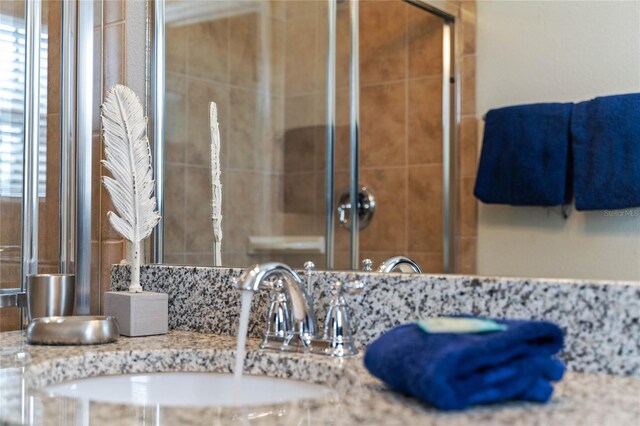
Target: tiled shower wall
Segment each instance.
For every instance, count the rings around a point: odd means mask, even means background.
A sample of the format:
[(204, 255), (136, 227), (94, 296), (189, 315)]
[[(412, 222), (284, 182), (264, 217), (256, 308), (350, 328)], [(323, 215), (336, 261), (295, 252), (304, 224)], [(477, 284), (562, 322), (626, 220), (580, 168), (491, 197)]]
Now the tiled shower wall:
[(277, 214), (281, 208), (280, 189), (282, 178), (282, 144), (284, 97), (283, 53), (284, 45), (284, 4), (279, 2), (258, 2), (244, 2), (246, 7), (239, 13), (193, 23), (167, 20), (167, 87), (165, 247), (166, 263), (212, 265), (212, 243), (209, 102), (216, 101), (218, 108), (221, 138), (221, 156), (223, 201), (223, 265), (242, 266), (268, 259), (263, 256), (248, 256), (248, 237), (254, 235), (281, 235), (282, 222)]

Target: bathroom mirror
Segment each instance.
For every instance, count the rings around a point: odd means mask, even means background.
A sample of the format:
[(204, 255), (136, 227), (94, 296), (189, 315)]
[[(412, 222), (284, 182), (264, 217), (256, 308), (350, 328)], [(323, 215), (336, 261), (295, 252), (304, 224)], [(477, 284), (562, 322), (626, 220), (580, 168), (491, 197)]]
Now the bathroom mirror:
[[(518, 2), (514, 1), (444, 2), (417, 0), (347, 1), (226, 1), (150, 0), (149, 18), (163, 27), (163, 39), (150, 39), (152, 55), (149, 82), (161, 72), (164, 78), (164, 159), (161, 165), (164, 175), (164, 264), (213, 265), (212, 243), (209, 102), (217, 102), (219, 112), (223, 195), (223, 265), (242, 267), (267, 260), (284, 262), (299, 268), (309, 259), (319, 268), (350, 269), (362, 259), (371, 258), (375, 267), (388, 257), (402, 254), (415, 260), (426, 273), (450, 272), (544, 277), (640, 280), (640, 211), (576, 212), (571, 206), (566, 220), (558, 209), (479, 205), (472, 195), (483, 126), (481, 118), (489, 109), (522, 103), (580, 101), (599, 95), (634, 92), (640, 90), (640, 30), (636, 21), (640, 8), (637, 2)], [(340, 224), (339, 199), (350, 200), (355, 165), (359, 185), (369, 188), (376, 205), (368, 225), (354, 236)], [(358, 127), (359, 157), (352, 157), (354, 122)], [(164, 52), (164, 65), (153, 60), (153, 45)], [(162, 18), (152, 12), (159, 3), (165, 10)], [(351, 51), (351, 40), (359, 47), (359, 58)]]

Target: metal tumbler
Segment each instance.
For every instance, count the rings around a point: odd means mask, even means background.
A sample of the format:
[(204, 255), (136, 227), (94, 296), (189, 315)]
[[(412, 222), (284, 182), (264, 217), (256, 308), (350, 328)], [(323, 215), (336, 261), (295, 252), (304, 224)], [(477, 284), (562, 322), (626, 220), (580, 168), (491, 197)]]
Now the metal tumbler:
[(75, 276), (67, 274), (37, 274), (27, 276), (27, 310), (29, 322), (35, 318), (55, 316), (68, 316), (73, 315), (75, 298)]

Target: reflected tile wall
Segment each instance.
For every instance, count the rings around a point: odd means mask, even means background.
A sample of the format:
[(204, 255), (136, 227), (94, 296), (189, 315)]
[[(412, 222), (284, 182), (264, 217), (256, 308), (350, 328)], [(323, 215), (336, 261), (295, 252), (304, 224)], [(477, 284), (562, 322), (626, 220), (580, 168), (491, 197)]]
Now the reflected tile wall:
[[(442, 137), (442, 19), (404, 2), (393, 0), (363, 1), (360, 5), (361, 150), (360, 182), (373, 190), (378, 201), (376, 216), (370, 225), (360, 233), (360, 258), (370, 258), (377, 264), (389, 256), (406, 255), (416, 260), (426, 272), (441, 272), (443, 268)], [(461, 212), (456, 219), (455, 249), (458, 255), (457, 272), (473, 273), (475, 269), (476, 225), (476, 203), (472, 194), (477, 158), (477, 143), (475, 109), (475, 1), (451, 2), (458, 10), (458, 33), (461, 37), (462, 108), (461, 139), (458, 160), (460, 173), (453, 185)], [(343, 171), (336, 174), (337, 194), (348, 184), (348, 111), (344, 111), (349, 98), (338, 89), (338, 122), (346, 125), (337, 127), (336, 168)], [(336, 228), (336, 268), (348, 268), (348, 231)], [(348, 32), (347, 9), (338, 6), (338, 34)], [(338, 71), (346, 75), (348, 69), (348, 51), (338, 48)], [(338, 75), (338, 82), (349, 83), (345, 75)]]
[[(263, 257), (248, 255), (247, 238), (252, 235), (324, 235), (324, 147), (325, 141), (326, 3), (319, 1), (272, 1), (251, 3), (260, 5), (259, 10), (191, 24), (170, 24), (167, 30), (167, 223), (170, 240), (166, 248), (168, 261), (204, 264), (211, 264), (210, 213), (208, 101), (215, 100), (219, 107), (222, 140), (224, 263), (242, 266), (259, 261)], [(371, 185), (380, 202), (376, 220), (361, 235), (362, 257), (372, 257), (376, 263), (391, 255), (404, 254), (416, 259), (430, 272), (442, 271), (442, 205), (441, 88), (442, 22), (436, 17), (399, 0), (361, 2), (361, 183)], [(459, 4), (464, 58), (462, 62), (462, 108), (464, 115), (461, 126), (460, 179), (456, 186), (464, 212), (458, 220), (457, 249), (461, 255), (458, 270), (471, 273), (475, 266), (475, 203), (470, 192), (476, 159), (475, 106), (475, 6), (471, 1)], [(348, 186), (348, 83), (349, 35), (348, 4), (338, 3), (338, 61), (337, 65), (336, 192)], [(336, 267), (348, 251), (347, 232), (338, 228), (336, 236)], [(265, 259), (288, 261), (297, 266), (297, 257), (265, 255)], [(320, 255), (317, 264), (325, 263)]]
[[(278, 235), (282, 233), (281, 202), (283, 166), (285, 27), (285, 2), (243, 2), (242, 10), (231, 14), (222, 14), (193, 22), (168, 19), (167, 34), (167, 80), (166, 171), (165, 242), (166, 262), (211, 265), (213, 260), (212, 246), (209, 102), (217, 102), (221, 136), (221, 154), (223, 197), (223, 261), (225, 265), (246, 266), (272, 257), (252, 256), (248, 254), (248, 238), (253, 235)], [(192, 10), (203, 6), (201, 2), (190, 2)]]

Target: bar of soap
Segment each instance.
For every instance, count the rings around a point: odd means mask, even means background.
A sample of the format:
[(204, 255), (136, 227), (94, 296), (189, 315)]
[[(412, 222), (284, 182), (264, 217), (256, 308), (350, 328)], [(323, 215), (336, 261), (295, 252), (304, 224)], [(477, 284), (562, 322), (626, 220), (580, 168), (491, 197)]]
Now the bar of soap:
[(115, 317), (118, 323), (120, 334), (125, 336), (134, 337), (164, 334), (168, 333), (168, 295), (164, 293), (150, 292), (134, 293), (123, 291), (113, 292), (106, 292), (104, 298), (104, 315)]
[(474, 318), (435, 317), (432, 317), (416, 321), (416, 324), (424, 331), (431, 334), (446, 333), (452, 333), (456, 334), (467, 333), (485, 333), (503, 331), (507, 329), (506, 325), (490, 320)]

